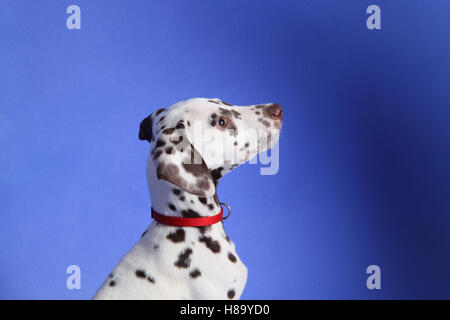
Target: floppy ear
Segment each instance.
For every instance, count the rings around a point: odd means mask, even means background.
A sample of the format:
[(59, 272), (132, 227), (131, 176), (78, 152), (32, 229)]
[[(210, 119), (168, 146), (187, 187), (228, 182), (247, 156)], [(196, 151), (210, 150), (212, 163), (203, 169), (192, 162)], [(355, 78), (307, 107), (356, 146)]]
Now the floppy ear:
[(215, 195), (215, 185), (209, 169), (200, 154), (190, 142), (184, 133), (184, 128), (177, 129), (175, 128), (169, 128), (160, 132), (152, 149), (151, 155), (156, 167), (158, 179), (165, 180), (188, 192), (203, 197)]
[(152, 129), (153, 123), (152, 114), (142, 120), (140, 124), (139, 139), (142, 140), (148, 140), (150, 143), (153, 137), (152, 133)]

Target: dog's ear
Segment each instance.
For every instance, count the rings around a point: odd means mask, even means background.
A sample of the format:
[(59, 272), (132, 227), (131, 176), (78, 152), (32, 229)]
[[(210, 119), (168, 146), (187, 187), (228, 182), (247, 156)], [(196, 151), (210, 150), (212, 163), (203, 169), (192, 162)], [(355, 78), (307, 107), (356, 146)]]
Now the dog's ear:
[(155, 164), (158, 179), (165, 180), (188, 192), (203, 197), (215, 195), (215, 185), (209, 169), (202, 157), (185, 135), (184, 127), (179, 126), (163, 130), (158, 136), (151, 151), (151, 156)]
[(152, 114), (142, 120), (140, 124), (139, 137), (140, 140), (146, 140), (149, 142), (151, 142), (153, 135), (152, 136), (152, 131), (153, 123)]
[(140, 124), (139, 139), (142, 140), (146, 140), (150, 142), (153, 140), (153, 121), (157, 119), (158, 115), (160, 120), (161, 120), (161, 118), (160, 114), (166, 110), (165, 108), (161, 108), (151, 114), (143, 120), (142, 120)]

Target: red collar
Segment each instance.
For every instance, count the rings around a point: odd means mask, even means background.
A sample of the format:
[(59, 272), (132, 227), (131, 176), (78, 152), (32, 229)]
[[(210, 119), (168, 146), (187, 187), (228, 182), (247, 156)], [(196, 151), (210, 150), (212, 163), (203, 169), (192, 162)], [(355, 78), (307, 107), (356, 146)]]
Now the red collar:
[(221, 211), (217, 214), (212, 216), (202, 217), (191, 218), (179, 217), (168, 216), (162, 215), (151, 209), (152, 217), (155, 220), (160, 223), (171, 226), (178, 226), (193, 227), (206, 226), (214, 224), (220, 222), (223, 218), (223, 209), (221, 206)]

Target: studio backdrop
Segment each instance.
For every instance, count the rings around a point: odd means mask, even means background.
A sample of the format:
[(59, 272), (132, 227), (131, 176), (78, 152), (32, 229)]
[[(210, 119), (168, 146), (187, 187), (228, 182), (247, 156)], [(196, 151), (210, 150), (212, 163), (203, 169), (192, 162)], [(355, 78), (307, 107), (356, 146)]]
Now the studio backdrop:
[(283, 125), (271, 174), (261, 174), (268, 164), (244, 164), (222, 179), (218, 187), (219, 198), (233, 208), (232, 216), (223, 223), (249, 273), (242, 299), (450, 299), (450, 4), (447, 0), (413, 1), (362, 1), (294, 0), (290, 1), (116, 0), (2, 0), (0, 12), (0, 299), (90, 299), (120, 258), (137, 242), (151, 221), (145, 167), (150, 147), (138, 138), (139, 122), (155, 110), (192, 97), (219, 98), (235, 105), (246, 105), (273, 102), (283, 106)]

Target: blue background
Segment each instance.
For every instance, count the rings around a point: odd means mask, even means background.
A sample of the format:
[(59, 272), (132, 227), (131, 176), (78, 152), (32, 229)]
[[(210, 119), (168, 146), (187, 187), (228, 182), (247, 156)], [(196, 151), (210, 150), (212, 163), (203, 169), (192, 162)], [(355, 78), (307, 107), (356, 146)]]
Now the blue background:
[[(284, 106), (285, 118), (280, 144), (280, 170), (276, 176), (260, 176), (260, 166), (244, 165), (225, 177), (219, 185), (219, 197), (233, 207), (233, 215), (225, 227), (250, 272), (243, 299), (375, 299), (450, 298), (450, 40), (450, 5), (447, 0), (387, 1), (264, 1), (155, 1), (74, 1), (2, 1), (0, 9), (0, 299), (90, 299), (122, 255), (137, 241), (151, 219), (145, 172), (148, 144), (137, 139), (139, 121), (156, 109), (190, 97), (216, 97), (240, 105), (277, 102)], [(66, 290), (66, 267), (72, 264), (82, 267), (82, 290)], [(75, 3), (82, 9), (82, 30), (66, 29), (66, 8)], [(381, 6), (382, 30), (366, 29), (366, 8), (373, 3)], [(366, 289), (366, 268), (373, 263), (381, 266), (381, 290)]]

